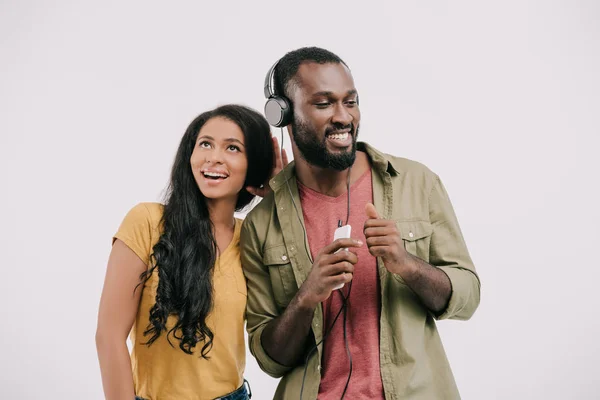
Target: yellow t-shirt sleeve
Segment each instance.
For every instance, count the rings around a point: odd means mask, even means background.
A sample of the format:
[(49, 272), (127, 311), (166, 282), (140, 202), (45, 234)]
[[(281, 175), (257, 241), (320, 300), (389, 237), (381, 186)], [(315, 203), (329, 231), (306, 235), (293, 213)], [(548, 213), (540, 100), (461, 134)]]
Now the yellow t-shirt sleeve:
[(147, 204), (140, 203), (130, 209), (121, 223), (116, 234), (113, 237), (113, 244), (116, 239), (123, 241), (148, 267), (153, 244), (153, 232), (155, 228), (156, 221), (153, 221), (153, 216)]

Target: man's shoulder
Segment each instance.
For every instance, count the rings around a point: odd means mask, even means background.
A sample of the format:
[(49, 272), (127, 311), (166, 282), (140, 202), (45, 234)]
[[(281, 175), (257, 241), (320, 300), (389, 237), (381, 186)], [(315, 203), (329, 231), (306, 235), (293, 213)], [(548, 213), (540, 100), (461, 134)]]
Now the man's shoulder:
[(269, 221), (274, 211), (275, 204), (274, 197), (274, 192), (272, 191), (263, 198), (249, 211), (244, 219), (244, 225), (255, 224), (258, 222)]
[(381, 158), (389, 163), (397, 175), (419, 177), (423, 179), (430, 180), (436, 179), (437, 175), (435, 172), (422, 162), (412, 159), (395, 155), (376, 149), (369, 145), (367, 151), (370, 155), (372, 160), (379, 158)]
[(421, 162), (411, 159), (403, 157), (386, 154), (386, 155), (395, 169), (399, 172), (416, 173), (430, 176), (435, 174), (428, 166)]

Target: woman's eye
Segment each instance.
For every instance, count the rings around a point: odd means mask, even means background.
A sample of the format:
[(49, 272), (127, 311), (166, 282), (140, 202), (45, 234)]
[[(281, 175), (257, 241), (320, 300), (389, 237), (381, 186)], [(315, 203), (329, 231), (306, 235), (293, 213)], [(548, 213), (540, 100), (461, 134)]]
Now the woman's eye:
[(239, 147), (234, 145), (230, 145), (228, 148), (228, 150), (233, 151), (240, 151), (240, 148)]
[(203, 148), (207, 148), (210, 147), (210, 143), (206, 142), (207, 141), (203, 141), (199, 143), (199, 147)]

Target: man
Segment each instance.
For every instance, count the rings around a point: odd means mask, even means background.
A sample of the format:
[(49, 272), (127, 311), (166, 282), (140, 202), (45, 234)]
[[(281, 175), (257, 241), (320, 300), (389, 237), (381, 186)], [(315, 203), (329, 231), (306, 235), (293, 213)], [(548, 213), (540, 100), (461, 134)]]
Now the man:
[[(274, 377), (282, 377), (275, 395), (275, 399), (367, 399), (458, 399), (459, 394), (434, 321), (444, 319), (469, 319), (479, 306), (480, 284), (448, 196), (438, 176), (420, 163), (384, 154), (357, 139), (360, 121), (357, 93), (349, 67), (333, 53), (320, 48), (301, 48), (285, 55), (273, 68), (274, 92), (266, 83), (266, 95), (270, 97), (265, 110), (269, 121), (276, 126), (286, 126), (291, 137), (294, 161), (270, 182), (271, 192), (246, 217), (241, 233), (242, 259), (248, 290), (247, 323), (250, 350), (264, 371)], [(333, 240), (336, 229), (343, 225), (351, 225), (351, 238)]]

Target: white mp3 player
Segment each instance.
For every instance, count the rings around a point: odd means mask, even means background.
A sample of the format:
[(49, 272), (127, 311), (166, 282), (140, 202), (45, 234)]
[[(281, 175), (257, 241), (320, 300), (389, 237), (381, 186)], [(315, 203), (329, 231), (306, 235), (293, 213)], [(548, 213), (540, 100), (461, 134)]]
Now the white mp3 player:
[[(341, 238), (350, 238), (351, 236), (351, 226), (349, 225), (345, 225), (340, 227), (339, 227), (335, 230), (334, 237), (333, 241), (334, 241)], [(333, 289), (336, 290), (340, 289), (344, 286), (344, 282), (339, 285)], [(341, 250), (349, 250), (346, 248), (342, 249), (338, 249), (335, 253), (336, 253)]]

